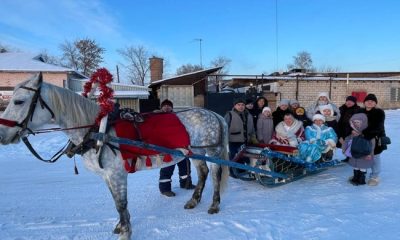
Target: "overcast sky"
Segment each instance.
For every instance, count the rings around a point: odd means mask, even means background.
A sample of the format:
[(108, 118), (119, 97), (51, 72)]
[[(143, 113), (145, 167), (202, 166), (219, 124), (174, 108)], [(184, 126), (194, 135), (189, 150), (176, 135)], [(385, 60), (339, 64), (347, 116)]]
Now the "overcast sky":
[[(106, 49), (104, 66), (112, 69), (122, 60), (115, 50), (130, 45), (143, 45), (153, 53), (166, 59), (169, 64), (169, 72), (174, 73), (177, 67), (187, 63), (209, 65), (210, 61), (221, 55), (232, 60), (229, 71), (233, 74), (258, 74), (286, 70), (287, 64), (292, 63), (295, 55), (302, 50), (311, 53), (315, 67), (334, 67), (344, 71), (400, 71), (400, 16), (400, 0), (257, 0), (247, 1), (221, 0), (217, 1), (205, 0), (192, 1), (182, 0), (160, 1), (134, 0), (130, 1), (102, 0), (79, 1), (65, 0), (2, 0), (0, 19), (0, 44), (35, 53), (45, 50), (52, 55), (60, 56), (59, 45), (66, 40), (70, 41), (88, 37), (96, 40), (100, 46)], [(202, 49), (200, 59), (200, 42), (200, 38)]]

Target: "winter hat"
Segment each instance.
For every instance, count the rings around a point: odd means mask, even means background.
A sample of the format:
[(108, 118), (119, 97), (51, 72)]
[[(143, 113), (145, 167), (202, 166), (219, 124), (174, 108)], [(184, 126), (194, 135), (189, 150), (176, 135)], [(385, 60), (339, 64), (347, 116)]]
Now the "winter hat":
[(320, 92), (318, 95), (317, 102), (319, 99), (319, 98), (323, 96), (327, 98), (328, 102), (330, 102), (330, 100), (329, 96), (327, 92)]
[(356, 113), (358, 114), (354, 114), (350, 119), (350, 126), (355, 130), (360, 133), (367, 128), (368, 124), (368, 119), (366, 114), (364, 113)]
[(321, 114), (315, 114), (312, 119), (314, 121), (318, 119), (323, 121), (324, 123), (325, 121), (325, 117)]
[(295, 99), (291, 99), (290, 101), (290, 105), (295, 104), (299, 104), (299, 101)]
[(253, 104), (253, 101), (250, 99), (246, 99), (245, 103), (246, 105), (249, 104)]
[(241, 103), (246, 104), (245, 100), (241, 98), (236, 98), (238, 99), (234, 99), (234, 103), (233, 101), (234, 105), (235, 105), (239, 103)]
[(346, 101), (351, 101), (355, 103), (357, 103), (357, 98), (354, 96), (348, 96), (346, 99)]
[(287, 99), (282, 99), (281, 101), (280, 99), (279, 106), (284, 105), (289, 105), (289, 100)]
[(319, 110), (321, 113), (322, 114), (323, 114), (323, 110), (329, 109), (331, 111), (331, 115), (329, 116), (333, 116), (334, 114), (334, 112), (331, 104), (327, 104), (325, 105), (321, 105), (319, 106)]
[(271, 109), (268, 107), (264, 107), (262, 111), (264, 114), (265, 111), (269, 111), (271, 114)]
[(369, 100), (371, 100), (377, 103), (378, 103), (377, 96), (376, 98), (375, 94), (369, 94), (365, 97), (364, 102), (365, 102)]
[(168, 105), (172, 108), (173, 108), (173, 104), (172, 101), (171, 101), (167, 99), (166, 99), (161, 103), (160, 107), (162, 108), (163, 106)]

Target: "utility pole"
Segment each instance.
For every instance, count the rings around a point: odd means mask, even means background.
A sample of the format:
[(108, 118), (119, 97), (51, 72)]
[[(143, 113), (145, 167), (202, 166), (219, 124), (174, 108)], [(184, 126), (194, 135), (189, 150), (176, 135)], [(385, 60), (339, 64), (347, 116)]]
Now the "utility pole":
[(199, 41), (199, 45), (200, 49), (199, 47), (200, 51), (200, 67), (203, 68), (202, 61), (202, 38), (197, 38), (193, 40), (195, 41)]

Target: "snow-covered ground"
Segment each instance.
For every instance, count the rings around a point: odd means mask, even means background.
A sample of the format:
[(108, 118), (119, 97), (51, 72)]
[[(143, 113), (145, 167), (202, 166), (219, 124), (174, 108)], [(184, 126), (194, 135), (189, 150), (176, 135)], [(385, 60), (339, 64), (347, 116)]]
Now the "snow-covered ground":
[[(400, 153), (398, 135), (400, 131), (400, 110), (388, 110), (386, 114), (386, 129), (393, 143), (382, 155), (382, 165), (381, 184), (376, 187), (364, 186), (353, 186), (346, 181), (353, 170), (348, 166), (337, 167), (283, 186), (272, 188), (267, 188), (253, 182), (230, 179), (228, 188), (222, 197), (221, 212), (213, 216), (206, 213), (211, 200), (211, 178), (207, 184), (202, 201), (194, 210), (184, 210), (183, 205), (191, 197), (191, 191), (179, 189), (177, 173), (173, 177), (173, 189), (178, 195), (174, 198), (167, 198), (160, 195), (158, 189), (158, 170), (138, 172), (129, 176), (129, 207), (133, 229), (133, 239), (204, 239), (208, 240), (217, 239), (308, 239), (366, 239), (377, 240), (400, 239)], [(111, 195), (101, 178), (86, 170), (77, 156), (76, 160), (80, 174), (74, 175), (73, 160), (64, 157), (54, 164), (47, 164), (39, 161), (32, 156), (23, 144), (0, 147), (0, 240), (26, 240), (31, 239), (62, 240), (117, 239), (117, 235), (111, 233), (117, 221), (117, 215)], [(64, 137), (58, 133), (40, 135), (33, 138), (34, 145), (44, 154), (48, 152), (48, 157), (64, 144)]]

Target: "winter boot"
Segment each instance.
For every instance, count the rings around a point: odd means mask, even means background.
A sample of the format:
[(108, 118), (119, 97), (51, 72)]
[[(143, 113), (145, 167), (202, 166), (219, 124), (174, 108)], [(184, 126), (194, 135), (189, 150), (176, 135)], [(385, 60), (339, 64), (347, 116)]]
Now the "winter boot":
[(379, 178), (377, 177), (371, 177), (368, 181), (368, 185), (371, 186), (377, 186), (379, 183)]
[(186, 189), (188, 190), (193, 189), (197, 186), (195, 185), (193, 185), (192, 182), (191, 178), (189, 175), (188, 177), (184, 179), (180, 179), (180, 188)]
[[(349, 179), (350, 183), (356, 186), (359, 185), (359, 178), (361, 171), (359, 170), (355, 170), (354, 168), (353, 173), (353, 177)], [(365, 174), (364, 177), (365, 179)]]
[(359, 170), (358, 184), (361, 185), (365, 185), (366, 183), (365, 178), (366, 172), (360, 171)]
[(166, 192), (161, 192), (162, 195), (169, 197), (174, 197), (176, 194), (172, 191), (164, 191)]

